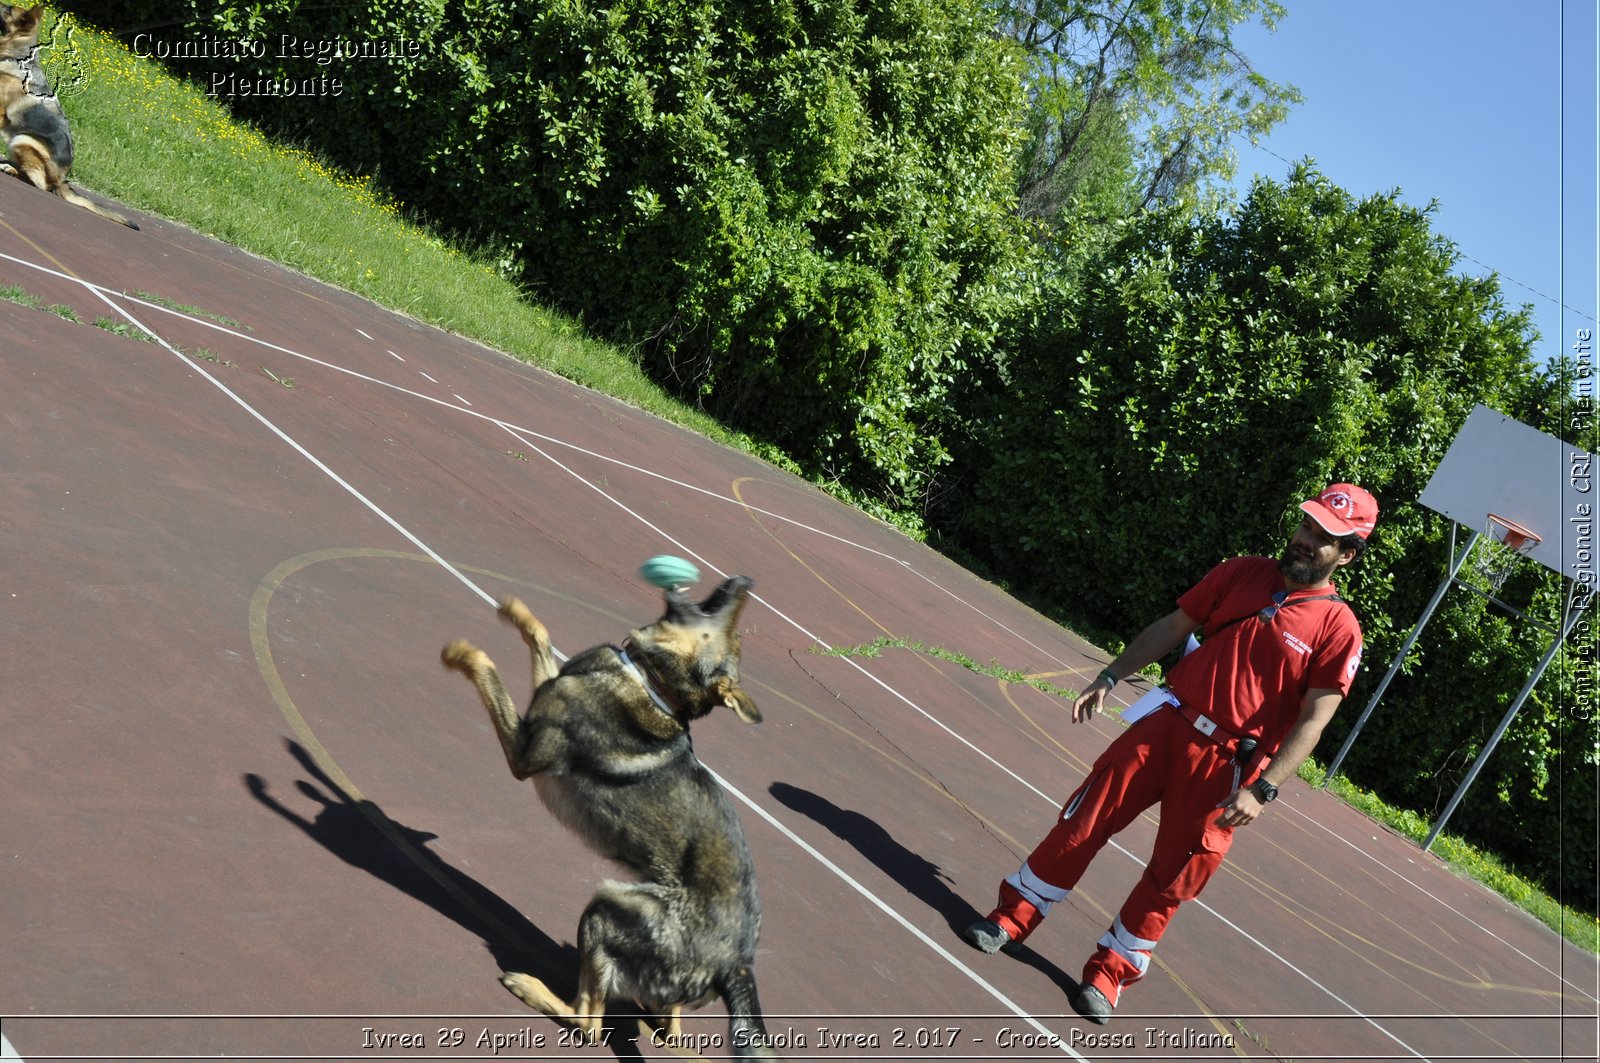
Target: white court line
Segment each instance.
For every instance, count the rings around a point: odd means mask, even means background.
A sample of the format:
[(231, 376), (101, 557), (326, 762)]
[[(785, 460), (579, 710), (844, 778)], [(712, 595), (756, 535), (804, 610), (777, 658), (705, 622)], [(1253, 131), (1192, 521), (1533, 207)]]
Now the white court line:
[[(1284, 807), (1300, 817), (1307, 823), (1326, 833), (1354, 851), (1364, 859), (1378, 866), (1450, 912), (1458, 918), (1492, 938), (1498, 938), (1495, 933), (1406, 875), (1399, 869), (1385, 863), (1330, 828), (1326, 824), (1314, 819), (1289, 802)], [(1551, 968), (1509, 942), (1504, 943), (1520, 957), (1549, 974), (1593, 1002), (1598, 999), (1583, 987), (1569, 981), (1562, 972)], [(1586, 953), (1587, 958), (1600, 964), (1600, 958)]]
[(387, 350), (386, 352), (399, 361), (403, 363), (407, 360), (395, 352), (391, 350)]
[(952, 966), (1025, 1022), (1051, 1039), (1051, 1043), (1075, 1059), (1088, 1063), (1086, 1059), (1063, 1040), (946, 949), (800, 837), (763, 808), (707, 766), (707, 771), (729, 792), (782, 834)]
[(219, 380), (179, 351), (153, 330), (109, 297), (98, 286), (90, 286), (90, 291), (137, 328), (149, 335), (152, 339), (187, 366), (193, 369), (253, 418), (299, 453), (314, 466), (396, 531), (463, 583), (492, 607), (495, 600), (421, 540), (336, 473), (319, 459)]
[[(163, 348), (197, 372), (253, 418), (290, 446), (377, 516), (424, 552), (490, 605), (495, 601), (479, 587), (422, 541), (318, 459), (308, 450), (211, 374), (199, 366), (98, 288), (90, 286), (92, 292), (131, 324), (148, 334)], [(917, 936), (1020, 1018), (1050, 1037), (1062, 1051), (1084, 1063), (1088, 1061), (1042, 1024), (911, 924), (880, 899), (788, 829), (739, 790), (729, 787), (730, 791), (841, 879)]]
[(437, 380), (427, 373), (419, 371), (419, 375), (430, 382), (437, 384)]
[[(400, 533), (434, 559), (487, 602), (494, 604), (489, 596), (447, 562), (390, 517), (353, 487), (341, 478), (303, 447), (240, 398), (207, 371), (183, 355), (130, 313), (108, 297), (105, 292), (110, 290), (79, 278), (69, 276), (25, 260), (0, 252), (1, 257), (82, 285), (139, 328), (148, 333), (170, 352), (182, 360), (188, 366), (198, 372), (264, 425), (299, 452), (318, 468)], [(1278, 960), (1335, 1001), (1366, 1021), (1388, 1037), (1415, 1055), (1420, 1055), (1395, 1035), (1370, 1018), (1364, 1015), (1329, 989), (1318, 982), (1287, 959), (1222, 915), (1203, 901), (1197, 900), (1193, 903), (1201, 909), (1209, 912), (1236, 932), (1244, 939), (1252, 943), (1269, 955)], [(982, 751), (906, 697), (871, 674), (854, 661), (848, 661), (859, 671), (892, 695), (917, 711), (963, 743), (974, 750), (1030, 790), (1037, 794), (1054, 808), (1058, 804), (1055, 800)], [(273, 345), (213, 324), (209, 322), (179, 313), (177, 315), (190, 321), (217, 328), (221, 331), (227, 332), (240, 338), (256, 342), (335, 370), (366, 379), (385, 386), (396, 387), (383, 381), (368, 377), (293, 351)], [(547, 440), (552, 443), (562, 445), (587, 454), (594, 453), (568, 443), (528, 431), (529, 434)], [(474, 416), (483, 416), (471, 411), (461, 411), (459, 407), (453, 407), (429, 396), (416, 395), (424, 400), (438, 402), (447, 408), (469, 413)], [(1137, 863), (1141, 863), (1137, 857), (1114, 841), (1112, 845)], [(725, 497), (688, 485), (681, 485), (688, 489), (719, 498)], [(497, 424), (509, 431), (513, 430), (511, 425), (493, 418), (484, 417), (485, 419)], [(784, 614), (775, 609), (775, 613), (787, 620), (799, 630), (806, 630)], [(848, 541), (817, 529), (811, 529), (844, 543)], [(594, 456), (621, 465), (627, 464), (607, 458), (603, 455), (594, 454)], [(880, 552), (858, 544), (850, 544), (883, 556)], [(793, 525), (799, 523), (772, 513), (775, 519), (786, 520)], [(669, 479), (642, 469), (638, 470), (664, 480)], [(145, 305), (154, 305), (131, 297), (126, 297)], [(806, 634), (820, 644), (825, 645), (822, 641)], [(167, 308), (156, 306), (157, 310), (167, 310)], [(568, 472), (576, 477), (577, 475), (568, 468)], [(957, 601), (961, 601), (958, 596), (951, 594)], [(901, 561), (901, 563), (909, 571), (913, 571)], [(395, 387), (396, 390), (406, 391), (406, 389)], [(581, 477), (577, 477), (582, 482), (586, 482)], [(771, 608), (770, 603), (762, 603)], [(545, 455), (548, 460), (554, 460)], [(737, 500), (731, 500), (738, 504)], [(997, 626), (1005, 627), (997, 623)]]
[(452, 392), (452, 395), (459, 401), (468, 407), (472, 407), (473, 404), (468, 400), (456, 393)]

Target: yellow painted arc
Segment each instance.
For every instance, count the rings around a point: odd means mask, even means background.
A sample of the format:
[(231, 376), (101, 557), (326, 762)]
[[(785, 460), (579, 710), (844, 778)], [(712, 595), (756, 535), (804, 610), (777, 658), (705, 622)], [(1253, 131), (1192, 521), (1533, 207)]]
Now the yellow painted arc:
[[(249, 610), (249, 639), (258, 667), (278, 709), (315, 764), (386, 839), (443, 891), (502, 939), (530, 952), (533, 945), (502, 923), (435, 867), (382, 811), (362, 793), (320, 741), (294, 703), (272, 657), (267, 619), (272, 599), (282, 584), (301, 570), (323, 562), (355, 558), (371, 558), (437, 565), (436, 561), (424, 554), (376, 548), (342, 547), (309, 552), (281, 562), (262, 579), (252, 595)], [(492, 570), (457, 564), (460, 570), (540, 591), (545, 595), (571, 601), (577, 600), (548, 588)], [(701, 1063), (709, 1063), (704, 1057), (670, 1043), (663, 1047), (674, 1056)], [(648, 1037), (648, 1026), (640, 1019), (640, 1036)], [(595, 610), (603, 615), (623, 619), (605, 610)]]

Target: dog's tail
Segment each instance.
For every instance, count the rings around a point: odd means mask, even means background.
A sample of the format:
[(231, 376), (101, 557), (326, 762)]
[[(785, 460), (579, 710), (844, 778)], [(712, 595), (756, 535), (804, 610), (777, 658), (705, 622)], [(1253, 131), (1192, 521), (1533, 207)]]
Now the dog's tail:
[(86, 209), (109, 220), (117, 222), (133, 230), (140, 230), (139, 225), (120, 214), (96, 203), (80, 193), (64, 180), (60, 187), (54, 193), (69, 202)]
[(76, 190), (66, 179), (64, 167), (58, 164), (45, 144), (33, 135), (21, 134), (12, 138), (8, 148), (8, 158), (23, 177), (41, 189), (51, 192), (66, 201), (135, 230), (140, 229), (137, 224), (125, 217), (96, 203)]
[(748, 966), (740, 966), (719, 977), (716, 988), (724, 1000), (730, 1021), (730, 1044), (733, 1059), (779, 1060), (771, 1045), (771, 1040), (765, 1027), (753, 972)]

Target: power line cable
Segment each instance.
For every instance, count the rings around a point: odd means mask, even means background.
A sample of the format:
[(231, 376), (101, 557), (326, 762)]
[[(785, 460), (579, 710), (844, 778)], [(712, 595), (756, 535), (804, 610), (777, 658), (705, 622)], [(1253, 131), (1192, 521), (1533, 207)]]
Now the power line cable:
[[(1600, 323), (1590, 314), (1564, 303), (1561, 299), (1549, 295), (1462, 251), (1459, 245), (1452, 241), (1458, 257), (1488, 270), (1496, 276), (1562, 309), (1590, 322)], [(1295, 163), (1262, 144), (1253, 141), (1244, 133), (1234, 132), (1235, 136), (1243, 140), (1254, 149), (1264, 152), (1289, 166), (1295, 165)]]

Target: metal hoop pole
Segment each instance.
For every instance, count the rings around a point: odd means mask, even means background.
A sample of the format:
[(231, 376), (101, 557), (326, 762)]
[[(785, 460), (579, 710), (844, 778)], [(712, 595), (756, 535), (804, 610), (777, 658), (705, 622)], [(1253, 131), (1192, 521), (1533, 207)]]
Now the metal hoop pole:
[(1445, 578), (1438, 586), (1422, 615), (1400, 650), (1332, 762), (1325, 773), (1321, 788), (1326, 789), (1334, 778), (1360, 732), (1375, 709), (1415, 643), (1483, 533), (1475, 530), (1460, 554), (1455, 558)]
[(1569, 590), (1565, 616), (1560, 629), (1548, 650), (1511, 705), (1422, 844), (1423, 851), (1429, 850), (1502, 737), (1560, 648), (1575, 626), (1578, 619), (1594, 597), (1593, 591), (1587, 589), (1581, 598), (1577, 598), (1575, 586)]

